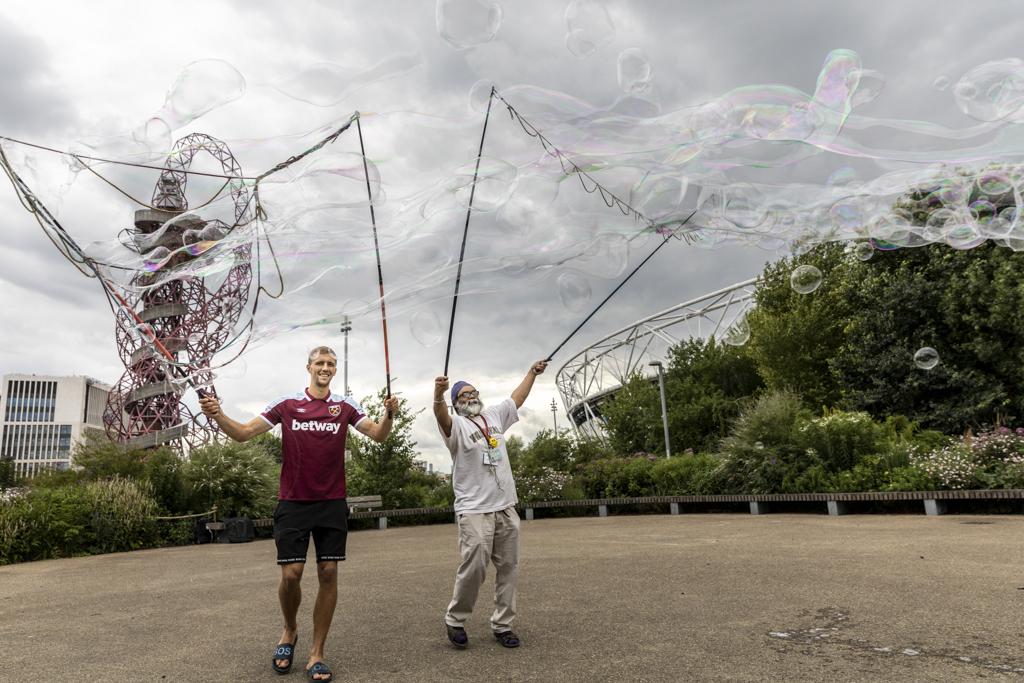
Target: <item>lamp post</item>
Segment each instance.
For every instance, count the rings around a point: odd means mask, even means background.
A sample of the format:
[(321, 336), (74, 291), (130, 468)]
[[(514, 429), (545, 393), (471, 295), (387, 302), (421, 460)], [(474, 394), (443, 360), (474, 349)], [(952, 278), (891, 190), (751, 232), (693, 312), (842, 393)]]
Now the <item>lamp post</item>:
[(670, 449), (669, 430), (667, 412), (665, 393), (663, 365), (660, 361), (653, 361), (648, 364), (657, 368), (658, 374), (659, 388), (664, 435), (665, 451), (667, 459), (671, 456)]
[(352, 328), (349, 318), (346, 316), (341, 325), (340, 330), (344, 336), (344, 350), (343, 355), (344, 361), (344, 368), (343, 383), (345, 396), (351, 396), (348, 380), (348, 341), (349, 333)]
[(553, 415), (554, 431), (556, 438), (558, 434), (557, 421), (557, 406), (556, 402), (554, 398), (552, 398), (551, 405), (551, 410)]

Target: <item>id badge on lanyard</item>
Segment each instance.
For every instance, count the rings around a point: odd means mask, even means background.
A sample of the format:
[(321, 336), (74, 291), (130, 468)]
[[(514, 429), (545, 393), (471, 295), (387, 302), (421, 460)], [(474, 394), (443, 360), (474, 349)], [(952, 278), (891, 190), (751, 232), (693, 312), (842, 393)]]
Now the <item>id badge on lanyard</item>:
[(499, 440), (490, 434), (489, 426), (485, 418), (481, 416), (484, 422), (484, 427), (482, 430), (475, 420), (471, 420), (483, 437), (484, 443), (484, 448), (482, 454), (482, 464), (486, 466), (496, 466), (502, 459), (502, 454), (499, 448)]
[(482, 463), (486, 466), (496, 466), (502, 459), (502, 454), (500, 450), (495, 449), (493, 450), (485, 448), (482, 457)]

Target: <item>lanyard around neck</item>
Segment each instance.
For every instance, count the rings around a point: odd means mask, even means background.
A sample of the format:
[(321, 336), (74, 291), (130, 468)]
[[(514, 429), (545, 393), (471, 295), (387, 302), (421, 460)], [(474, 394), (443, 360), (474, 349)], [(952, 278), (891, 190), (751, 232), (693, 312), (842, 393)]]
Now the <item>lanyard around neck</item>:
[(479, 425), (472, 416), (468, 418), (473, 424), (483, 437), (488, 446), (492, 449), (498, 448), (498, 440), (489, 434), (489, 426), (485, 417), (482, 415), (480, 416), (484, 423), (484, 429), (481, 429)]

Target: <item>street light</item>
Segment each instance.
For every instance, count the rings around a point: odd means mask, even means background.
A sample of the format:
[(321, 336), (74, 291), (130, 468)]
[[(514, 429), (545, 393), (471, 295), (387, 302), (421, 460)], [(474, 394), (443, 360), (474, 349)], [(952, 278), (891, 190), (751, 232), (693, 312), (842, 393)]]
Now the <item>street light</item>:
[(556, 402), (554, 398), (552, 398), (551, 403), (551, 410), (553, 415), (554, 429), (554, 433), (557, 438), (558, 433), (557, 424), (557, 406)]
[(652, 361), (648, 364), (657, 368), (658, 373), (659, 387), (664, 435), (666, 457), (669, 458), (671, 454), (670, 450), (669, 431), (665, 393), (663, 365), (660, 361)]
[(343, 383), (345, 396), (350, 396), (351, 394), (348, 382), (348, 337), (352, 327), (348, 316), (345, 316), (341, 325), (340, 330), (344, 335), (344, 368)]

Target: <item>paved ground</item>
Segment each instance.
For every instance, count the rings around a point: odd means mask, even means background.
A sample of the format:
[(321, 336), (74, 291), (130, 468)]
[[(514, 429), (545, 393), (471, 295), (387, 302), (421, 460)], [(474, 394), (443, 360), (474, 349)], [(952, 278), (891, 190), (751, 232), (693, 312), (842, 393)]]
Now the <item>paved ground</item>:
[[(402, 681), (965, 680), (1024, 677), (1024, 517), (820, 516), (779, 514), (772, 516), (730, 515), (644, 516), (542, 520), (524, 523), (519, 630), (526, 644), (518, 650), (503, 650), (488, 634), (490, 579), (470, 625), (471, 646), (466, 652), (449, 649), (444, 638), (441, 613), (449, 597), (456, 559), (455, 528), (451, 525), (354, 532), (349, 539), (349, 560), (342, 565), (339, 606), (327, 653), (340, 681)], [(0, 638), (4, 644), (1, 680), (304, 681), (301, 669), (281, 679), (270, 672), (269, 657), (279, 632), (273, 542), (191, 547), (42, 562), (0, 568)], [(310, 642), (314, 572), (303, 577), (306, 600), (300, 612), (300, 654)]]

